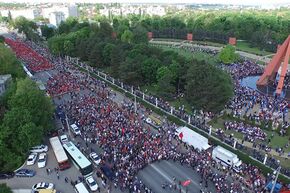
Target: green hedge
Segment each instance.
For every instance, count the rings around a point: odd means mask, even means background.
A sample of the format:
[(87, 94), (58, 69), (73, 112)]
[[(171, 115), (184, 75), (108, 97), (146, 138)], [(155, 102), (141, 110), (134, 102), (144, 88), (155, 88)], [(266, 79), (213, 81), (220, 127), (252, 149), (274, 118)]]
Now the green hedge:
[[(146, 102), (141, 98), (137, 96), (136, 97), (136, 101), (137, 101), (144, 106), (144, 107), (149, 108), (155, 112), (157, 114), (162, 116), (166, 116), (168, 120), (177, 124), (178, 125), (183, 125), (188, 127), (207, 138), (215, 145), (219, 145), (225, 148), (234, 153), (245, 163), (250, 164), (256, 166), (261, 169), (262, 172), (266, 177), (267, 173), (272, 173), (273, 171), (272, 169), (257, 161), (253, 159), (246, 154), (240, 151), (235, 149), (231, 146), (227, 145), (219, 140), (210, 136), (205, 132), (184, 122), (180, 119), (176, 117), (165, 112), (159, 108)], [(131, 93), (127, 91), (126, 92), (122, 89), (117, 86), (116, 86), (109, 81), (104, 79), (104, 78), (98, 76), (94, 73), (90, 72), (91, 76), (104, 81), (109, 84), (112, 89), (121, 93), (125, 94), (125, 96), (129, 98), (134, 100), (134, 95)], [(288, 184), (290, 183), (290, 179), (286, 177), (283, 175), (279, 175), (279, 180), (283, 181), (283, 182)], [(86, 72), (88, 71), (84, 69), (83, 67), (77, 66), (81, 71)]]

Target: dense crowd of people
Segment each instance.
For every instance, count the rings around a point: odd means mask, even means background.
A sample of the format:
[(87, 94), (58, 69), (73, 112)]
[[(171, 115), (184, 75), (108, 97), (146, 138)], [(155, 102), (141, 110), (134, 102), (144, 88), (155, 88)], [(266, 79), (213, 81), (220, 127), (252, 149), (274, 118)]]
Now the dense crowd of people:
[(267, 136), (267, 135), (261, 128), (257, 126), (253, 126), (246, 124), (242, 122), (238, 122), (234, 121), (235, 122), (227, 121), (224, 124), (226, 130), (233, 130), (244, 134), (245, 136), (244, 138), (251, 142), (255, 142), (257, 140), (265, 140)]
[[(49, 54), (48, 50), (32, 43), (26, 43), (30, 48), (34, 46), (38, 53), (38, 57), (42, 57), (46, 56), (48, 60), (54, 64), (57, 71), (47, 82), (48, 93), (54, 96), (67, 93), (70, 100), (63, 100), (58, 108), (67, 114), (71, 122), (77, 124), (81, 129), (82, 133), (82, 137), (85, 141), (96, 142), (104, 151), (102, 158), (107, 166), (111, 168), (115, 175), (114, 186), (121, 188), (123, 190), (128, 188), (133, 192), (152, 192), (151, 188), (146, 186), (136, 178), (136, 174), (150, 163), (162, 160), (172, 160), (189, 166), (200, 174), (200, 180), (201, 187), (206, 187), (209, 181), (214, 184), (217, 192), (246, 192), (249, 190), (257, 192), (265, 186), (265, 180), (257, 167), (251, 165), (243, 164), (242, 175), (235, 173), (229, 168), (224, 168), (218, 163), (212, 160), (209, 152), (199, 152), (192, 147), (187, 146), (181, 142), (175, 134), (178, 125), (168, 122), (164, 123), (160, 129), (156, 132), (152, 132), (149, 127), (144, 122), (144, 114), (150, 114), (150, 111), (138, 105), (138, 113), (136, 114), (134, 108), (134, 103), (129, 101), (125, 101), (121, 104), (116, 103), (113, 99), (115, 94), (111, 90), (104, 82), (97, 80), (78, 70), (72, 63), (57, 57), (54, 57)], [(266, 98), (259, 94), (252, 96), (248, 89), (241, 91), (239, 96), (233, 100), (244, 100), (240, 107), (243, 108), (250, 104), (249, 108), (253, 108), (254, 105), (258, 104), (273, 111), (279, 112), (285, 108), (286, 103), (278, 103), (278, 99)], [(188, 122), (189, 118), (183, 108), (176, 110), (171, 108), (167, 102), (160, 99), (146, 95), (147, 99), (160, 107), (166, 111), (172, 113)], [(246, 76), (259, 73), (258, 67), (251, 67), (250, 61), (245, 63), (254, 71), (244, 72), (249, 69), (240, 70), (237, 64), (226, 68), (239, 79)], [(257, 128), (251, 128), (246, 125), (239, 125), (232, 127), (230, 122), (229, 124), (231, 128), (242, 132), (252, 137), (261, 138), (265, 138), (264, 134)], [(213, 117), (212, 113), (203, 112), (199, 112), (196, 118), (191, 118), (190, 123), (205, 125), (206, 118)], [(132, 88), (117, 81), (116, 84), (123, 87), (127, 87), (130, 92)], [(142, 97), (143, 93), (135, 91), (136, 95)], [(239, 109), (235, 105), (232, 110)], [(243, 91), (247, 94), (243, 96)], [(237, 83), (235, 83), (237, 90)], [(245, 88), (240, 86), (241, 89)]]
[(25, 43), (18, 39), (14, 39), (5, 38), (5, 43), (9, 45), (14, 52), (15, 52), (17, 57), (23, 61), (30, 71), (34, 72), (38, 72), (46, 70), (51, 69), (54, 67), (52, 63), (48, 61), (45, 57), (41, 56), (39, 53), (32, 49)]

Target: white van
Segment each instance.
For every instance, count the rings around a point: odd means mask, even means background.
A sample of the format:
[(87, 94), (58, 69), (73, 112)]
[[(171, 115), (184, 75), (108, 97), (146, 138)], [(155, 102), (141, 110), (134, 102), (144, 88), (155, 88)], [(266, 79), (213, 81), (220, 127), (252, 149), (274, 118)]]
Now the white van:
[(232, 167), (234, 171), (239, 172), (240, 172), (241, 168), (240, 167), (242, 163), (241, 160), (239, 160), (238, 156), (230, 151), (220, 146), (218, 146), (214, 148), (212, 152), (212, 157), (215, 161), (219, 162), (223, 165)]
[(74, 134), (75, 135), (81, 135), (81, 132), (79, 128), (76, 124), (72, 124), (71, 126), (70, 124), (70, 127), (72, 131)]
[(76, 184), (74, 188), (75, 192), (78, 193), (89, 193), (89, 192), (85, 186), (81, 181), (80, 183)]

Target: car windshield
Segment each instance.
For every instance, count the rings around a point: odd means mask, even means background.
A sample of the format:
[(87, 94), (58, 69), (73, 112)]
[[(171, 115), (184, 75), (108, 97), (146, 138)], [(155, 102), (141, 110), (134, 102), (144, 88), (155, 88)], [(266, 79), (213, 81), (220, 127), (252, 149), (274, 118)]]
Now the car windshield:
[(96, 182), (93, 180), (89, 182), (90, 186), (92, 186), (96, 185)]
[(43, 158), (41, 159), (39, 159), (38, 162), (45, 162), (45, 159)]
[(30, 157), (29, 159), (28, 157), (28, 161), (32, 161), (34, 157)]

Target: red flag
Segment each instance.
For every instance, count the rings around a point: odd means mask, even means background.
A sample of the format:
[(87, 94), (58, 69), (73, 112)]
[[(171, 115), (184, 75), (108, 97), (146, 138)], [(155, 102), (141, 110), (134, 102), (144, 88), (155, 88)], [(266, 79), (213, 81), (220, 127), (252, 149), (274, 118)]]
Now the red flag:
[(189, 180), (185, 180), (187, 181), (182, 182), (182, 186), (187, 186), (192, 182)]
[(122, 127), (122, 135), (124, 135), (125, 131), (124, 127), (123, 129)]
[(182, 141), (183, 135), (182, 131), (179, 135), (179, 137)]

